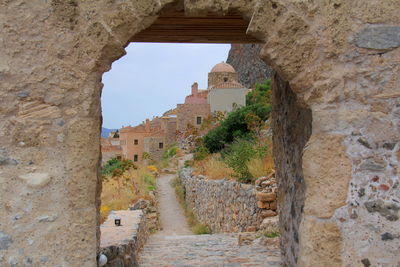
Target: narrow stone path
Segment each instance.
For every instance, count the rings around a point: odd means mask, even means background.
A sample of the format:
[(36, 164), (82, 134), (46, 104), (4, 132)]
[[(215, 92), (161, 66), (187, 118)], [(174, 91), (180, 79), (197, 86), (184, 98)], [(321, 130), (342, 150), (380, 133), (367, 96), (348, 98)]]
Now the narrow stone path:
[(175, 173), (170, 175), (166, 175), (160, 176), (157, 180), (157, 186), (159, 194), (159, 208), (161, 223), (162, 230), (154, 235), (161, 236), (187, 235), (191, 235), (192, 233), (187, 223), (186, 217), (184, 215), (181, 207), (176, 197), (175, 190), (171, 185), (171, 181), (176, 177)]
[(268, 267), (271, 266), (279, 266), (280, 262), (280, 252), (277, 246), (271, 246), (271, 247), (254, 242), (252, 244), (239, 246), (237, 234), (192, 235), (179, 203), (176, 198), (174, 188), (169, 184), (176, 175), (166, 175), (158, 178), (157, 182), (159, 193), (159, 209), (160, 213), (162, 230), (151, 236), (139, 255), (139, 267), (146, 267), (223, 267), (260, 266)]

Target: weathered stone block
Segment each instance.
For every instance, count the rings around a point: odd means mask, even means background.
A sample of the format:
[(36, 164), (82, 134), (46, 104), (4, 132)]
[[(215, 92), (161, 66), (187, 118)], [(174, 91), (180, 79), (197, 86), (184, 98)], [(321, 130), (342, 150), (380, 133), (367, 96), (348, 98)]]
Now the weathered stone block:
[(363, 48), (384, 50), (396, 48), (400, 46), (400, 26), (380, 25), (369, 25), (356, 35), (355, 40), (356, 45)]
[(336, 209), (346, 204), (348, 188), (352, 170), (352, 163), (345, 150), (346, 149), (342, 142), (344, 137), (337, 135), (332, 135), (320, 134), (311, 136), (303, 155), (303, 171), (306, 184), (306, 196), (304, 210), (305, 214), (315, 216), (319, 218), (327, 218), (331, 217)]
[(369, 201), (368, 201), (364, 203), (365, 206), (368, 211), (372, 213), (377, 212), (388, 220), (391, 221), (397, 221), (399, 218), (399, 214), (400, 206), (395, 204), (396, 203), (387, 203), (380, 199)]
[(272, 217), (277, 215), (277, 212), (270, 210), (263, 210), (261, 213), (262, 218)]
[(305, 217), (300, 226), (302, 230), (300, 233), (300, 252), (298, 264), (299, 267), (318, 266), (324, 266), (341, 267), (342, 265), (341, 251), (342, 247), (342, 237), (340, 229), (335, 222), (329, 221), (323, 221), (309, 217)]
[(50, 175), (47, 173), (27, 173), (29, 174), (20, 175), (19, 178), (24, 181), (25, 181), (28, 186), (32, 187), (39, 188), (43, 187), (49, 183), (51, 179)]
[(5, 250), (10, 246), (13, 241), (9, 235), (5, 234), (5, 233), (0, 231), (0, 250)]
[(268, 193), (262, 192), (258, 192), (257, 191), (256, 196), (259, 201), (266, 201), (268, 202), (276, 200), (277, 196), (276, 193)]
[(251, 244), (257, 237), (255, 233), (253, 232), (243, 232), (238, 234), (238, 244), (240, 245)]
[(264, 201), (257, 201), (257, 207), (261, 209), (268, 209), (269, 207), (269, 203)]
[(278, 206), (277, 208), (277, 201), (273, 201), (269, 203), (269, 208), (273, 210), (277, 210)]

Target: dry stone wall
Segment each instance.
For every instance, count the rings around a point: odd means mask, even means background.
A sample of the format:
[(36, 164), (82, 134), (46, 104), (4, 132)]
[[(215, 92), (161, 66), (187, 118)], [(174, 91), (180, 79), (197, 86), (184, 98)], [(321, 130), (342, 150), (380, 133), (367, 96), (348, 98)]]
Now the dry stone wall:
[(276, 195), (272, 196), (272, 193), (256, 192), (255, 186), (248, 184), (242, 184), (235, 181), (227, 180), (207, 180), (204, 176), (198, 175), (199, 176), (192, 175), (192, 169), (188, 168), (183, 168), (180, 173), (180, 177), (185, 190), (185, 199), (187, 204), (193, 211), (195, 215), (201, 223), (206, 224), (214, 233), (253, 231), (258, 230), (261, 224), (265, 218), (275, 216), (277, 208), (276, 205), (270, 207), (268, 203), (273, 203), (276, 199)]

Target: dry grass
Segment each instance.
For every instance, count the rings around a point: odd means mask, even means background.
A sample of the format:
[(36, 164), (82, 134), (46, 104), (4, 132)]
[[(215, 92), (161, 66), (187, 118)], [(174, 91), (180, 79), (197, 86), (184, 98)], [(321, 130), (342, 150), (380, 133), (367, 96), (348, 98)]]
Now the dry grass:
[(215, 180), (227, 178), (229, 179), (233, 177), (235, 173), (233, 169), (226, 164), (226, 163), (222, 161), (219, 154), (213, 154), (200, 161), (196, 161), (194, 165), (195, 170), (195, 174), (201, 174), (205, 175), (209, 179)]
[(104, 222), (111, 210), (117, 210), (126, 209), (137, 200), (141, 198), (152, 200), (148, 192), (155, 190), (155, 177), (146, 167), (142, 167), (136, 170), (131, 169), (124, 172), (123, 175), (115, 177), (105, 177), (103, 181), (101, 197), (101, 201), (102, 205), (100, 209), (101, 217), (101, 222)]
[(274, 164), (272, 155), (268, 155), (261, 159), (259, 158), (254, 158), (252, 159), (246, 164), (249, 172), (254, 178), (258, 178), (263, 176), (267, 176), (273, 172), (274, 168)]

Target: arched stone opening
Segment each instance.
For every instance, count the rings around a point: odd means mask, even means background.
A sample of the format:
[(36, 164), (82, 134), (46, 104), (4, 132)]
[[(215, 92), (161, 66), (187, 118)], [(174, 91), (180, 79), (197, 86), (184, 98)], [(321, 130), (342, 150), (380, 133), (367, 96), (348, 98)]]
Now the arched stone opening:
[[(305, 185), (303, 210), (296, 206), (295, 225), (300, 223), (298, 232), (299, 248), (297, 265), (302, 266), (328, 266), (396, 264), (400, 261), (396, 250), (399, 246), (399, 197), (396, 189), (399, 183), (399, 86), (400, 56), (398, 35), (400, 22), (396, 13), (399, 7), (398, 1), (390, 0), (385, 4), (375, 1), (322, 1), (317, 3), (301, 1), (186, 1), (181, 2), (187, 16), (238, 14), (250, 22), (246, 33), (266, 43), (261, 54), (291, 87), (301, 105), (290, 110), (303, 110), (306, 117), (309, 112), (300, 107), (308, 107), (312, 112), (312, 132), (302, 155), (302, 163)], [(0, 3), (2, 44), (5, 48), (1, 55), (0, 72), (2, 105), (1, 109), (0, 132), (1, 159), (0, 262), (11, 265), (18, 263), (70, 266), (94, 266), (99, 239), (97, 230), (100, 183), (98, 172), (100, 151), (99, 151), (101, 75), (110, 68), (112, 62), (124, 54), (123, 49), (137, 33), (151, 25), (166, 5), (175, 1), (59, 1), (21, 1)], [(289, 244), (286, 265), (292, 265), (297, 252)], [(281, 83), (281, 91), (293, 99), (294, 95)], [(289, 113), (282, 119), (290, 125), (294, 120)], [(310, 130), (306, 123), (302, 136), (308, 136)], [(278, 166), (289, 155), (285, 154), (278, 158)], [(288, 228), (287, 235), (296, 239), (294, 232)], [(301, 145), (295, 146), (300, 154)], [(300, 222), (297, 214), (303, 214)]]

